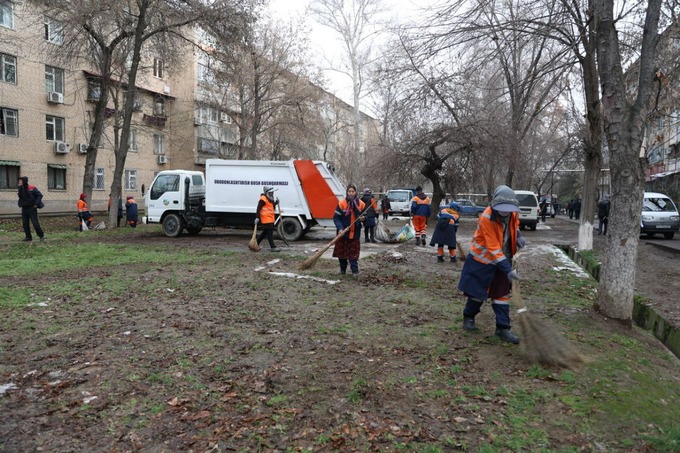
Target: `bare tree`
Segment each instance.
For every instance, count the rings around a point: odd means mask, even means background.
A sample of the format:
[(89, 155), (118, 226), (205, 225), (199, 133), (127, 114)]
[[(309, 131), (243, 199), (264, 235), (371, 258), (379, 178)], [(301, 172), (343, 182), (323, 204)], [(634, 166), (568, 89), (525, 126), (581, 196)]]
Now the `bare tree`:
[(659, 40), (658, 30), (662, 0), (651, 0), (647, 2), (638, 64), (637, 79), (631, 88), (627, 83), (623, 68), (620, 33), (613, 0), (599, 0), (594, 3), (593, 19), (596, 23), (597, 37), (597, 60), (602, 94), (605, 131), (610, 154), (610, 163), (612, 198), (609, 227), (595, 308), (606, 316), (630, 325), (632, 317), (637, 253), (644, 182), (645, 156), (640, 156), (645, 120), (653, 106), (653, 91), (661, 82), (655, 62), (656, 52)]
[(220, 29), (210, 28), (209, 32), (215, 34), (218, 43), (206, 56), (214, 63), (210, 69), (217, 86), (210, 91), (218, 92), (220, 86), (227, 87), (230, 92), (224, 94), (218, 104), (231, 115), (239, 130), (239, 149), (238, 158), (260, 158), (281, 159), (300, 155), (300, 149), (313, 149), (323, 140), (317, 132), (319, 127), (318, 114), (319, 94), (313, 82), (318, 82), (319, 76), (308, 62), (307, 50), (303, 36), (305, 31), (300, 24), (278, 22), (271, 20), (264, 20), (251, 31), (243, 42), (237, 43), (222, 42)]
[(353, 107), (353, 119), (354, 129), (353, 133), (354, 153), (359, 156), (360, 145), (361, 101), (364, 92), (368, 69), (373, 59), (371, 43), (379, 29), (377, 19), (381, 12), (382, 0), (318, 0), (310, 4), (310, 11), (319, 23), (335, 31), (341, 38), (346, 58), (345, 65), (340, 71), (348, 76), (352, 83)]

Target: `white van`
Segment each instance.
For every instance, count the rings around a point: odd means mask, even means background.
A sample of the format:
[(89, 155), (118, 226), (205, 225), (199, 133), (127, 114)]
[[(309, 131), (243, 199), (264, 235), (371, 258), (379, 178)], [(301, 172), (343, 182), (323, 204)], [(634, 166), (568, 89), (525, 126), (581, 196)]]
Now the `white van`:
[(415, 190), (401, 189), (387, 190), (386, 195), (390, 202), (390, 206), (389, 215), (403, 215), (407, 216), (410, 215), (411, 201), (415, 194)]
[(519, 217), (521, 230), (528, 226), (531, 231), (535, 231), (539, 220), (539, 205), (538, 198), (534, 192), (523, 190), (513, 190), (518, 200), (520, 209)]
[(649, 192), (644, 192), (641, 222), (641, 233), (645, 233), (649, 238), (653, 237), (657, 233), (662, 233), (666, 239), (672, 239), (674, 235), (680, 228), (680, 215), (673, 201), (667, 196), (661, 193)]

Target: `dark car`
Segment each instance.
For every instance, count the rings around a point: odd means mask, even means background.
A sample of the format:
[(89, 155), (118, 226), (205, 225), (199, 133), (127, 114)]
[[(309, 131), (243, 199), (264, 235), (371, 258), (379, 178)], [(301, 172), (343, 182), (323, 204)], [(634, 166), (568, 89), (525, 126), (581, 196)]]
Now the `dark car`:
[(456, 200), (460, 207), (459, 214), (464, 215), (479, 217), (484, 210), (485, 210), (485, 206), (480, 206), (475, 204), (472, 200), (466, 199)]

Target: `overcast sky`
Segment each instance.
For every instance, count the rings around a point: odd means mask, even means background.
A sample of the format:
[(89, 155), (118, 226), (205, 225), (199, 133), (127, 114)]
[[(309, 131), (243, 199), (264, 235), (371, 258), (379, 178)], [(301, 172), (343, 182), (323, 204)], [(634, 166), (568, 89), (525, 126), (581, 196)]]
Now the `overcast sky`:
[[(311, 28), (310, 39), (311, 50), (318, 55), (318, 64), (322, 67), (327, 67), (327, 64), (323, 63), (323, 56), (337, 62), (341, 57), (340, 44), (336, 32), (316, 24), (313, 19), (307, 19), (308, 24)], [(392, 17), (399, 21), (404, 22), (412, 20), (423, 13), (418, 11), (426, 5), (435, 3), (439, 0), (382, 0), (388, 17)], [(306, 6), (315, 0), (270, 0), (270, 8), (273, 17), (286, 17), (291, 18), (304, 14)], [(329, 91), (352, 105), (351, 83), (348, 77), (331, 71), (325, 71), (325, 75), (328, 81), (328, 87)]]

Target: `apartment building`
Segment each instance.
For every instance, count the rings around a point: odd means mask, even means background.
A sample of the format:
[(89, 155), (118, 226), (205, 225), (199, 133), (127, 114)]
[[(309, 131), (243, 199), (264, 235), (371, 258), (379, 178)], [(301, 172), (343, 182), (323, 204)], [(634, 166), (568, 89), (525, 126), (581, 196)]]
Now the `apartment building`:
[[(60, 50), (64, 42), (64, 29), (61, 24), (40, 12), (39, 3), (0, 0), (0, 215), (19, 215), (16, 193), (16, 182), (19, 176), (25, 176), (44, 193), (45, 206), (42, 212), (61, 213), (75, 212), (75, 205), (82, 188), (88, 144), (94, 119), (95, 104), (101, 94), (99, 73), (83, 59), (64, 59)], [(196, 39), (200, 47), (184, 46), (169, 60), (148, 51), (143, 55), (137, 82), (129, 146), (122, 183), (123, 197), (133, 195), (142, 206), (141, 193), (151, 182), (157, 172), (171, 168), (202, 169), (208, 158), (240, 158), (250, 143), (248, 136), (242, 140), (236, 123), (247, 124), (236, 99), (235, 88), (217, 86), (206, 64), (206, 53), (200, 50), (201, 36)], [(316, 109), (318, 118), (306, 118), (306, 124), (327, 124), (332, 117), (332, 126), (322, 131), (321, 125), (312, 133), (302, 134), (303, 141), (290, 144), (287, 150), (276, 155), (279, 159), (306, 158), (330, 160), (336, 159), (357, 166), (363, 163), (363, 156), (350, 156), (353, 140), (349, 131), (352, 116), (351, 107), (317, 86), (321, 94)], [(126, 90), (125, 77), (121, 74), (106, 110), (106, 128), (97, 152), (91, 207), (92, 211), (106, 211), (115, 164), (116, 131), (120, 126), (123, 96)], [(362, 155), (377, 141), (377, 121), (362, 113)], [(274, 146), (263, 138), (261, 147)]]

